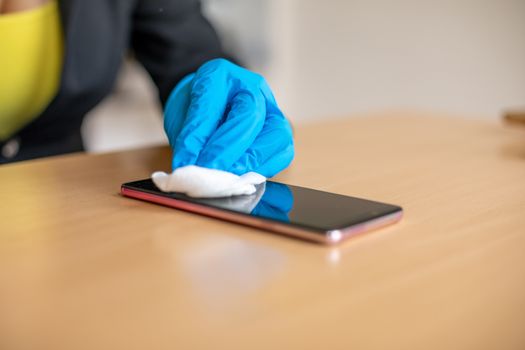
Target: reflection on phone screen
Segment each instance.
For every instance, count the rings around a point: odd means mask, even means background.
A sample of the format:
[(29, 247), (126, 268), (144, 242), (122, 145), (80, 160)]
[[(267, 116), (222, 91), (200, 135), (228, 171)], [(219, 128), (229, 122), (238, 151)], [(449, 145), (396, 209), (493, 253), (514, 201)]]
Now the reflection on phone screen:
[(269, 218), (277, 221), (290, 222), (288, 215), (293, 206), (294, 201), (293, 194), (289, 187), (284, 184), (272, 182), (267, 182), (256, 186), (256, 192), (251, 195), (236, 196), (224, 198), (202, 199), (193, 200), (193, 201), (219, 208), (250, 214), (254, 216)]

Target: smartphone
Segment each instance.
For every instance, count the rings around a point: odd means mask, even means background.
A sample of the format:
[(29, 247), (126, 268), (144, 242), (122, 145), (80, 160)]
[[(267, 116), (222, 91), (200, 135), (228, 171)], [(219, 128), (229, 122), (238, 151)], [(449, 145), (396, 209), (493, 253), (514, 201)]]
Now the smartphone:
[(242, 224), (324, 244), (335, 244), (355, 235), (395, 223), (401, 219), (403, 211), (399, 206), (296, 186), (270, 181), (257, 186), (257, 191), (251, 195), (208, 199), (190, 197), (180, 193), (164, 193), (157, 188), (150, 178), (123, 184), (121, 188), (122, 195), (207, 216)]

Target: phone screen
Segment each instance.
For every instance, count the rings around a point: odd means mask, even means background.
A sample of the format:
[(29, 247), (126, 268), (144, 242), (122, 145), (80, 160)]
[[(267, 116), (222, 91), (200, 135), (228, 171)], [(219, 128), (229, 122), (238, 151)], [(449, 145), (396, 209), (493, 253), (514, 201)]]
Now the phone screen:
[(127, 183), (123, 187), (153, 194), (160, 196), (189, 202), (233, 212), (292, 225), (311, 231), (327, 231), (341, 229), (398, 212), (402, 210), (399, 206), (358, 198), (269, 181), (257, 186), (257, 192), (252, 195), (210, 199), (194, 198), (178, 193), (165, 193), (160, 191), (150, 179)]

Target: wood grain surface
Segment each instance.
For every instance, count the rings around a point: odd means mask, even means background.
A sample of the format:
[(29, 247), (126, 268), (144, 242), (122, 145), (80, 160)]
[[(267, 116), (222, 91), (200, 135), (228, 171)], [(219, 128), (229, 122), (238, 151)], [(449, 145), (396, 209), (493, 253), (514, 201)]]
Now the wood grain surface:
[(153, 170), (168, 170), (170, 151), (163, 147), (100, 155), (72, 155), (0, 167), (0, 349), (445, 349), (525, 349), (525, 136), (521, 130), (491, 122), (432, 116), (427, 113), (391, 113), (300, 126), (296, 128), (297, 155), (293, 166), (276, 178), (283, 182), (399, 204), (405, 208), (405, 217), (399, 224), (355, 238), (334, 249), (119, 196), (120, 183), (148, 177)]

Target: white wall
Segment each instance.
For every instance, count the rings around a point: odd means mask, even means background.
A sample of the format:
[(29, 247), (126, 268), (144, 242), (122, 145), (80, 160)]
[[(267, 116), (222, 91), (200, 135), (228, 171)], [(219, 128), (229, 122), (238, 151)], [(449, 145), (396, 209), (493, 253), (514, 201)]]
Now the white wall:
[(287, 110), (297, 121), (332, 115), (348, 115), (359, 112), (403, 107), (442, 111), (468, 116), (496, 118), (504, 108), (525, 105), (525, 0), (443, 0), (439, 1), (409, 0), (290, 0), (294, 11), (289, 11), (290, 23), (287, 44), (292, 46), (285, 54), (293, 64), (287, 66), (289, 81), (286, 93)]

